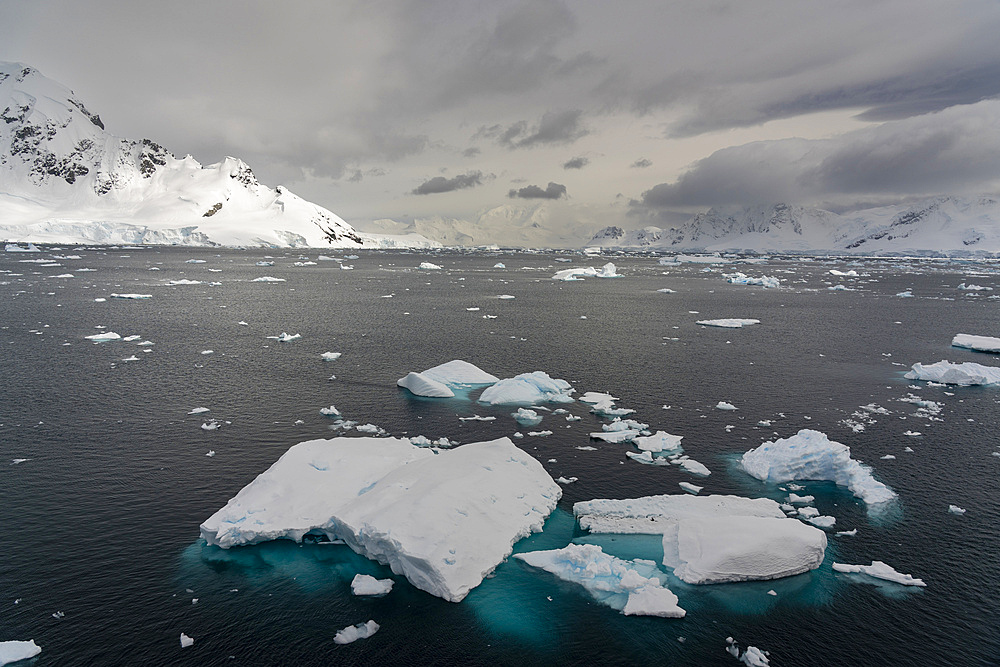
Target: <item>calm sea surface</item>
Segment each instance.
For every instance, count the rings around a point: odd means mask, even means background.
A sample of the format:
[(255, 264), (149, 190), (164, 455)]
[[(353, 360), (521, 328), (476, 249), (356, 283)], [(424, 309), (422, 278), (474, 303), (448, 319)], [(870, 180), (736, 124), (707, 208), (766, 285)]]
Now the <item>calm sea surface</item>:
[[(43, 649), (35, 665), (644, 665), (737, 665), (725, 651), (726, 636), (771, 652), (771, 665), (1000, 665), (1000, 418), (1000, 389), (928, 386), (901, 378), (911, 364), (945, 359), (999, 365), (998, 357), (949, 347), (955, 333), (1000, 336), (999, 265), (910, 260), (820, 261), (774, 258), (763, 264), (660, 266), (655, 258), (561, 254), (364, 253), (341, 264), (310, 252), (185, 249), (63, 249), (0, 254), (0, 640), (34, 639)], [(812, 427), (845, 444), (900, 496), (889, 509), (873, 514), (846, 490), (827, 483), (805, 483), (822, 513), (837, 517), (824, 564), (812, 573), (770, 582), (701, 586), (669, 582), (688, 615), (683, 619), (634, 618), (598, 604), (582, 589), (515, 561), (507, 562), (460, 604), (443, 602), (342, 546), (277, 542), (225, 551), (202, 543), (198, 525), (296, 442), (338, 435), (318, 409), (333, 404), (349, 419), (378, 425), (394, 436), (423, 435), (466, 443), (525, 432), (515, 443), (541, 460), (553, 477), (574, 477), (543, 533), (518, 543), (517, 551), (564, 547), (570, 540), (592, 541), (623, 558), (662, 556), (656, 538), (583, 535), (571, 519), (574, 501), (681, 492), (678, 481), (704, 485), (704, 492), (785, 498), (785, 494), (742, 473), (734, 462), (747, 448)], [(549, 414), (539, 427), (519, 427), (507, 409), (460, 400), (418, 399), (395, 387), (397, 377), (460, 358), (502, 378), (540, 369), (584, 391), (608, 391), (652, 428), (684, 436), (684, 451), (713, 471), (707, 479), (627, 459), (631, 446), (592, 443), (587, 435), (604, 423), (579, 402), (566, 406), (581, 422)], [(852, 564), (881, 560), (928, 583), (924, 590), (832, 573), (833, 560)], [(359, 572), (397, 579), (392, 593), (379, 600), (352, 597), (348, 582)], [(597, 266), (614, 260), (622, 278), (555, 283), (552, 273), (571, 266)], [(372, 638), (344, 646), (332, 642), (338, 629), (370, 619), (382, 626)], [(727, 284), (723, 272), (781, 277), (780, 290)], [(696, 319), (755, 318), (762, 323), (740, 330), (700, 327)], [(943, 403), (938, 420), (917, 416), (908, 394)], [(102, 330), (140, 339), (97, 344), (84, 338)], [(886, 409), (861, 419), (851, 414), (870, 404)], [(111, 293), (151, 294), (144, 300), (111, 299)], [(284, 332), (302, 336), (289, 344), (267, 338)], [(493, 422), (459, 421), (472, 414), (497, 416)], [(735, 413), (714, 409), (719, 400), (737, 405)], [(181, 632), (195, 638), (192, 648), (179, 647)], [(327, 350), (343, 354), (333, 363), (319, 359)], [(422, 261), (436, 262), (443, 270), (417, 270)], [(958, 290), (963, 281), (995, 290)], [(223, 423), (217, 431), (201, 429), (210, 418)], [(857, 271), (858, 277), (836, 277), (829, 270)], [(962, 517), (948, 512), (950, 503), (968, 509)], [(285, 282), (251, 282), (264, 275)]]

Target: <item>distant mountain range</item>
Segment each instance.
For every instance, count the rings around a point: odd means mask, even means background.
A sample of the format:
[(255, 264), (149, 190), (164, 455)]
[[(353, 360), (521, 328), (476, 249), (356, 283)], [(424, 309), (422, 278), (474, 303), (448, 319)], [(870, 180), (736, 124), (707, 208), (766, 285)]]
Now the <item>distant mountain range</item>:
[(609, 248), (625, 248), (664, 251), (754, 252), (763, 253), (780, 252), (911, 255), (988, 256), (1000, 253), (1000, 201), (989, 197), (942, 196), (910, 204), (863, 209), (839, 215), (826, 210), (781, 204), (744, 207), (721, 207), (696, 215), (680, 226), (667, 229), (652, 227), (629, 231), (616, 227), (607, 227), (591, 238), (587, 245)]
[(231, 156), (216, 164), (203, 166), (191, 156), (179, 159), (154, 141), (121, 139), (108, 132), (99, 116), (91, 112), (69, 89), (21, 63), (0, 63), (0, 194), (0, 240), (41, 242), (115, 244), (161, 244), (351, 248), (374, 247), (429, 247), (441, 245), (420, 236), (387, 236), (360, 233), (331, 211), (304, 200), (280, 186), (273, 189), (258, 182), (249, 165)]

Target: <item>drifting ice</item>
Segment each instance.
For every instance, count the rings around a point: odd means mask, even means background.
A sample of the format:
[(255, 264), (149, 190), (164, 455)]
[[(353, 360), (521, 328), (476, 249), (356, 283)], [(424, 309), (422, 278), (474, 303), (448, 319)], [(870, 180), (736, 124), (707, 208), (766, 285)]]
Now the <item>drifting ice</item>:
[(334, 361), (338, 359), (342, 356), (342, 353), (336, 352), (325, 352), (321, 354), (321, 358), (325, 361)]
[(479, 399), (480, 402), (491, 404), (531, 405), (546, 402), (568, 403), (574, 401), (569, 395), (575, 391), (567, 381), (560, 379), (554, 379), (542, 370), (518, 375), (514, 377), (501, 380), (484, 390)]
[(412, 372), (397, 381), (397, 385), (405, 388), (415, 395), (430, 397), (455, 397), (453, 388), (462, 388), (471, 386), (492, 384), (498, 382), (499, 378), (483, 371), (471, 363), (461, 360), (453, 360), (418, 373)]
[(644, 560), (626, 561), (607, 554), (597, 545), (571, 544), (561, 549), (515, 554), (515, 558), (554, 574), (561, 579), (582, 585), (598, 602), (622, 611), (626, 615), (643, 615), (678, 618), (683, 617), (686, 612), (678, 606), (678, 600), (675, 594), (663, 585), (665, 577), (658, 569), (653, 561)]
[(334, 642), (338, 644), (348, 644), (360, 639), (368, 638), (375, 634), (380, 628), (379, 624), (373, 620), (369, 620), (368, 622), (347, 627), (337, 632), (334, 638)]
[(730, 274), (723, 274), (730, 284), (752, 285), (761, 286), (765, 288), (776, 288), (780, 287), (780, 283), (779, 279), (775, 277), (763, 276), (759, 278), (750, 277), (740, 272)]
[(394, 583), (392, 579), (377, 579), (369, 575), (361, 574), (357, 574), (354, 578), (351, 583), (352, 594), (356, 596), (379, 596), (388, 594), (391, 590)]
[(908, 574), (904, 574), (897, 571), (892, 567), (881, 561), (873, 561), (871, 565), (853, 565), (849, 564), (833, 563), (833, 567), (834, 571), (845, 573), (858, 573), (904, 585), (924, 587), (927, 585), (920, 579), (915, 578)]
[[(39, 654), (42, 649), (35, 644), (34, 640), (26, 641), (4, 641), (0, 642), (0, 666), (15, 662), (29, 659)], [(11, 251), (9, 247), (7, 251)]]
[(803, 428), (794, 436), (765, 443), (746, 452), (741, 459), (741, 465), (747, 473), (763, 481), (777, 483), (799, 480), (828, 480), (847, 487), (854, 495), (869, 504), (886, 502), (896, 497), (895, 493), (885, 485), (874, 478), (869, 468), (851, 458), (849, 447), (838, 442), (832, 441), (822, 432)]
[(614, 278), (621, 277), (616, 271), (616, 266), (609, 262), (599, 269), (591, 267), (572, 268), (561, 270), (555, 273), (552, 278), (553, 280), (568, 281), (574, 281), (583, 280), (583, 277)]
[(930, 381), (963, 386), (1000, 384), (1000, 367), (987, 366), (972, 362), (956, 363), (943, 360), (937, 363), (926, 365), (917, 363), (912, 366), (912, 370), (903, 375), (906, 379)]
[(508, 438), (465, 445), (452, 450), (438, 451), (414, 446), (408, 439), (363, 437), (308, 441), (296, 445), (201, 525), (201, 535), (208, 543), (225, 548), (283, 538), (301, 541), (307, 533), (342, 540), (354, 551), (390, 566), (393, 572), (405, 576), (414, 586), (449, 601), (459, 602), (512, 551), (514, 542), (540, 529), (561, 495), (561, 490), (537, 460), (515, 447)]
[(754, 319), (723, 318), (725, 319), (704, 320), (696, 321), (696, 324), (707, 326), (727, 328), (740, 328), (751, 325), (760, 323), (760, 320)]
[(951, 346), (965, 348), (977, 351), (993, 353), (1000, 353), (1000, 338), (965, 334), (958, 334), (953, 338)]

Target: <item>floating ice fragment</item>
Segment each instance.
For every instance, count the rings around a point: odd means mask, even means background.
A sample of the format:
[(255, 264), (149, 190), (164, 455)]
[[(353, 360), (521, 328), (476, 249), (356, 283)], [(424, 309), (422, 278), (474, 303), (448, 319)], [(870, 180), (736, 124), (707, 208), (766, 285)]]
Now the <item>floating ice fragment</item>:
[(202, 281), (185, 279), (181, 279), (177, 280), (172, 280), (167, 283), (170, 285), (199, 285), (204, 283)]
[(377, 632), (380, 626), (373, 619), (366, 622), (344, 628), (337, 632), (334, 638), (334, 642), (338, 644), (347, 644), (362, 639), (369, 638)]
[(499, 262), (495, 264), (493, 268), (504, 269), (506, 268), (504, 264), (500, 262)]
[(216, 454), (217, 453), (213, 450), (209, 450), (206, 454), (207, 457), (214, 457)]
[(675, 451), (681, 449), (681, 441), (684, 436), (672, 435), (664, 431), (658, 431), (652, 435), (636, 437), (632, 439), (632, 443), (642, 451), (656, 452), (667, 451)]
[(728, 402), (723, 401), (719, 401), (715, 407), (721, 410), (734, 411), (739, 409), (732, 404)]
[(123, 294), (114, 293), (110, 294), (111, 298), (136, 300), (149, 299), (153, 296), (149, 294), (139, 294), (133, 293)]
[(441, 270), (442, 268), (441, 266), (434, 264), (430, 262), (422, 262), (418, 267), (419, 269), (428, 270)]
[(201, 354), (204, 355), (209, 355), (214, 354), (214, 350), (208, 349), (209, 350), (205, 350), (201, 351)]
[(910, 298), (914, 297), (912, 291), (908, 290), (896, 294), (897, 297), (906, 298)]
[(578, 477), (570, 477), (568, 478), (564, 476), (560, 476), (560, 477), (556, 479), (556, 482), (560, 484), (570, 484), (578, 481)]
[(533, 426), (541, 423), (542, 417), (535, 411), (521, 407), (515, 412), (511, 414), (518, 423), (525, 426)]
[(552, 378), (542, 370), (529, 373), (524, 373), (511, 378), (501, 380), (484, 390), (479, 399), (480, 402), (494, 405), (501, 404), (516, 404), (532, 405), (545, 402), (569, 403), (574, 401), (569, 395), (575, 391), (571, 385), (565, 380)]
[(280, 342), (288, 342), (299, 339), (301, 338), (301, 334), (288, 334), (287, 332), (283, 332), (277, 336), (269, 336), (266, 338), (277, 340)]
[(210, 409), (206, 407), (198, 407), (193, 409), (186, 414), (190, 415), (199, 414), (210, 411)]
[(696, 324), (707, 326), (727, 328), (740, 328), (751, 325), (760, 323), (760, 320), (754, 319), (722, 318), (724, 319), (702, 320), (696, 322)]
[(343, 354), (339, 352), (325, 352), (321, 354), (321, 358), (325, 361), (333, 361), (339, 359)]
[(976, 351), (992, 353), (1000, 353), (1000, 338), (984, 336), (964, 334), (958, 334), (953, 338), (951, 346), (969, 349)]
[(369, 575), (363, 574), (357, 574), (351, 582), (351, 586), (352, 594), (356, 596), (380, 596), (388, 594), (392, 589), (394, 582), (392, 579), (377, 579)]
[(211, 421), (206, 423), (201, 424), (201, 429), (208, 431), (220, 429), (221, 423), (215, 420)]
[(906, 436), (914, 437), (918, 436), (921, 436), (922, 434), (921, 432), (908, 430), (904, 432), (905, 437)]
[(140, 360), (137, 356), (133, 355), (132, 356), (125, 358), (122, 359), (123, 362), (128, 362)]
[(11, 464), (15, 465), (31, 460), (27, 458), (14, 458), (16, 459), (12, 459)]
[(964, 282), (959, 284), (956, 289), (968, 291), (991, 291), (994, 289), (992, 287), (976, 285), (971, 283), (967, 284)]
[(697, 495), (705, 487), (695, 485), (691, 483), (687, 482), (679, 482), (679, 486), (685, 491), (689, 493)]
[(908, 574), (904, 574), (897, 571), (892, 567), (881, 561), (872, 561), (872, 565), (859, 565), (843, 564), (834, 562), (832, 566), (834, 571), (844, 573), (858, 573), (904, 585), (922, 587), (927, 585), (920, 579), (915, 578)]
[(963, 386), (1000, 384), (1000, 367), (987, 366), (972, 362), (956, 363), (943, 360), (936, 363), (927, 365), (917, 363), (912, 366), (912, 370), (903, 375), (906, 379), (930, 381)]
[(120, 335), (112, 331), (108, 331), (110, 332), (106, 332), (89, 336), (85, 336), (85, 339), (91, 340), (97, 342), (105, 342), (118, 340), (122, 339)]
[(780, 283), (779, 279), (775, 277), (763, 276), (759, 278), (750, 277), (740, 272), (730, 274), (723, 274), (729, 283), (736, 284), (759, 286), (766, 288), (776, 288), (780, 287)]
[(397, 381), (397, 385), (407, 389), (416, 395), (428, 397), (451, 397), (455, 395), (452, 389), (478, 385), (491, 384), (495, 383), (500, 379), (468, 362), (461, 360), (454, 360), (431, 368), (419, 373), (412, 372)]
[(192, 646), (194, 642), (194, 638), (187, 636), (183, 631), (180, 635), (180, 647), (184, 648)]
[(32, 640), (22, 641), (13, 640), (0, 642), (0, 666), (20, 661), (27, 660), (39, 654), (42, 649)]
[(252, 280), (252, 282), (285, 282), (286, 280), (282, 278), (273, 277), (269, 276), (262, 276)]
[(955, 505), (949, 505), (948, 511), (953, 514), (962, 515), (966, 513), (967, 510)]

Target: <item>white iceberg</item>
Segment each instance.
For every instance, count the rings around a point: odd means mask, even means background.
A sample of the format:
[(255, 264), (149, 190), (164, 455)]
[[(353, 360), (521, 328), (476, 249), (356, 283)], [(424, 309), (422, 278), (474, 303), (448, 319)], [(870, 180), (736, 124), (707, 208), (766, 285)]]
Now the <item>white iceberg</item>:
[(194, 642), (193, 638), (188, 636), (184, 633), (180, 633), (180, 647), (184, 648), (192, 646)]
[(984, 336), (964, 334), (958, 334), (953, 338), (951, 346), (965, 348), (977, 351), (993, 353), (1000, 353), (1000, 338)]
[(695, 485), (691, 483), (687, 482), (679, 482), (679, 486), (684, 490), (692, 494), (696, 495), (705, 487)]
[(964, 282), (957, 286), (957, 289), (961, 290), (972, 291), (991, 291), (994, 289), (991, 287), (978, 285), (970, 283), (967, 284)]
[(268, 276), (262, 276), (252, 280), (252, 282), (285, 282), (285, 279)]
[(301, 541), (307, 533), (342, 540), (356, 552), (390, 566), (393, 572), (405, 576), (414, 586), (449, 601), (458, 602), (512, 552), (514, 542), (540, 529), (561, 496), (561, 490), (539, 462), (513, 445), (508, 438), (465, 445), (451, 450), (438, 451), (414, 446), (407, 439), (362, 437), (307, 441), (296, 445), (201, 525), (201, 535), (208, 543), (225, 548), (283, 538)]
[(632, 439), (632, 443), (640, 450), (646, 452), (651, 452), (676, 451), (681, 449), (681, 441), (684, 436), (672, 435), (664, 431), (658, 431), (652, 435), (636, 437)]
[(751, 277), (739, 272), (731, 274), (723, 274), (729, 283), (734, 284), (761, 286), (765, 288), (780, 288), (780, 282), (777, 277), (762, 276), (758, 278)]
[(357, 574), (351, 582), (351, 586), (352, 594), (356, 596), (379, 596), (388, 594), (392, 589), (394, 582), (392, 579), (377, 579), (369, 575), (361, 574)]
[(462, 360), (454, 360), (431, 368), (419, 373), (412, 372), (397, 381), (397, 385), (407, 389), (416, 395), (428, 397), (451, 397), (455, 395), (453, 389), (481, 385), (493, 384), (499, 381), (497, 377), (484, 371), (473, 364)]
[(301, 338), (301, 334), (288, 334), (287, 332), (283, 332), (277, 336), (269, 336), (268, 339), (275, 339), (281, 342), (290, 342)]
[(106, 332), (85, 337), (85, 339), (91, 340), (97, 342), (105, 342), (119, 340), (122, 338), (120, 335), (112, 331), (108, 331), (110, 332)]
[(846, 487), (857, 497), (869, 504), (886, 502), (896, 497), (895, 493), (885, 485), (874, 478), (870, 468), (851, 458), (850, 448), (842, 443), (831, 441), (824, 433), (804, 428), (792, 437), (767, 442), (746, 452), (741, 459), (742, 468), (751, 475), (763, 481), (775, 483), (802, 480), (827, 480)]
[(535, 411), (521, 407), (511, 415), (518, 423), (524, 426), (534, 426), (542, 422), (542, 417)]
[(912, 369), (903, 376), (907, 379), (938, 382), (963, 386), (1000, 384), (1000, 367), (988, 366), (972, 362), (956, 363), (943, 360), (936, 363), (926, 365), (919, 363), (913, 364)]
[(596, 600), (613, 608), (621, 610), (625, 615), (644, 615), (677, 618), (683, 617), (686, 612), (679, 606), (677, 596), (663, 585), (665, 578), (658, 570), (654, 562), (646, 560), (625, 561), (604, 553), (598, 545), (571, 544), (561, 549), (515, 554), (515, 558), (554, 574), (561, 579), (582, 585)]
[(511, 378), (501, 380), (484, 390), (479, 399), (480, 402), (491, 404), (532, 405), (545, 402), (567, 403), (573, 401), (570, 395), (575, 391), (567, 381), (560, 379), (554, 379), (541, 370), (529, 373), (524, 373)]
[(584, 277), (615, 278), (620, 277), (614, 264), (609, 262), (599, 269), (591, 267), (570, 268), (558, 271), (552, 277), (553, 280), (567, 281), (574, 281), (583, 280)]
[[(15, 662), (29, 659), (39, 654), (42, 650), (33, 640), (21, 641), (12, 640), (0, 642), (0, 666)], [(12, 251), (8, 245), (7, 252)]]
[(434, 264), (430, 262), (422, 262), (418, 268), (424, 270), (441, 270), (442, 268), (441, 266)]
[(334, 361), (338, 359), (343, 355), (339, 352), (325, 352), (321, 354), (321, 358), (325, 361)]
[(149, 299), (153, 297), (149, 294), (127, 293), (121, 294), (113, 293), (109, 295), (111, 298), (126, 299), (138, 300), (145, 299)]
[(760, 320), (754, 319), (724, 318), (722, 319), (704, 320), (696, 321), (696, 324), (707, 326), (727, 328), (740, 328), (751, 325), (760, 323)]
[(871, 565), (853, 565), (849, 564), (833, 563), (833, 570), (842, 573), (858, 573), (904, 585), (922, 587), (927, 585), (920, 579), (915, 578), (908, 574), (904, 574), (897, 571), (892, 567), (881, 561), (873, 561)]
[(752, 499), (730, 495), (693, 496), (685, 494), (648, 496), (625, 500), (599, 499), (574, 503), (573, 510), (580, 527), (592, 533), (629, 534), (662, 534), (682, 520), (724, 516), (748, 516), (755, 517), (786, 518), (777, 501), (766, 498)]
[(334, 642), (338, 644), (346, 644), (351, 643), (360, 639), (365, 639), (370, 637), (376, 633), (380, 627), (374, 620), (370, 620), (365, 623), (349, 626), (338, 631), (334, 637)]
[(738, 410), (738, 408), (732, 404), (728, 402), (723, 401), (719, 401), (715, 407), (720, 410), (733, 411)]

